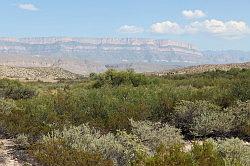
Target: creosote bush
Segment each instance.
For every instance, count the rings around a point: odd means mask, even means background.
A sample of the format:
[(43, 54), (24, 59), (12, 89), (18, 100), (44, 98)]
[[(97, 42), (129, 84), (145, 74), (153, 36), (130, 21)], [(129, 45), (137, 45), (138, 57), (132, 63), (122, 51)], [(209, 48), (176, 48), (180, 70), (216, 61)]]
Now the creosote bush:
[[(155, 152), (157, 147), (161, 144), (165, 147), (169, 147), (174, 145), (178, 143), (183, 143), (182, 137), (180, 134), (179, 130), (176, 129), (165, 124), (153, 123), (148, 121), (142, 122), (136, 122), (131, 119), (132, 131), (130, 134), (123, 131), (118, 131), (116, 135), (111, 133), (103, 134), (98, 130), (87, 125), (83, 124), (77, 127), (73, 127), (65, 128), (61, 131), (57, 130), (48, 135), (44, 136), (40, 143), (41, 145), (45, 145), (53, 143), (55, 141), (63, 142), (65, 146), (71, 149), (83, 151), (89, 154), (101, 154), (105, 160), (112, 160), (115, 165), (129, 165), (138, 158), (136, 158), (136, 154), (143, 154), (147, 156)], [(39, 151), (34, 154), (40, 153)]]
[(183, 150), (183, 146), (177, 144), (177, 145), (167, 148), (166, 147), (161, 145), (159, 147), (154, 155), (149, 157), (142, 156), (137, 160), (133, 163), (133, 165), (138, 166), (187, 166), (225, 166), (225, 162), (223, 158), (212, 143), (208, 142), (204, 142), (202, 145), (198, 144), (193, 144), (193, 149), (192, 147), (191, 151), (185, 152)]
[(250, 146), (248, 145), (243, 141), (237, 138), (232, 138), (230, 139), (220, 140), (217, 142), (215, 142), (215, 146), (216, 145), (221, 156), (225, 158), (226, 165), (236, 165), (249, 166), (250, 164)]
[(227, 111), (234, 115), (235, 119), (234, 117), (233, 125), (234, 124), (233, 132), (239, 133), (239, 135), (241, 135), (245, 136), (250, 137), (250, 100), (249, 100), (245, 102), (238, 101), (235, 106), (229, 107)]
[(192, 157), (196, 164), (200, 166), (224, 166), (225, 164), (225, 162), (223, 158), (219, 153), (216, 148), (212, 143), (208, 142), (205, 141), (202, 145), (195, 143), (194, 146), (191, 151)]
[(105, 85), (110, 85), (116, 87), (116, 86), (127, 85), (131, 85), (135, 87), (137, 87), (141, 85), (145, 85), (158, 82), (157, 79), (149, 78), (142, 74), (138, 74), (131, 70), (125, 71), (121, 71), (119, 72), (111, 69), (102, 74), (97, 75), (93, 73), (89, 76), (96, 82), (94, 82), (93, 87), (95, 88), (99, 88)]
[(192, 133), (193, 135), (198, 136), (216, 135), (219, 134), (226, 134), (231, 131), (234, 127), (234, 120), (235, 116), (229, 111), (223, 109), (218, 106), (213, 104), (206, 101), (197, 101), (193, 102), (189, 101), (182, 101), (175, 107), (175, 111), (176, 117), (175, 121), (178, 127), (182, 128), (184, 131), (188, 131)]
[(42, 164), (48, 166), (56, 166), (54, 165), (61, 166), (70, 166), (74, 165), (81, 166), (113, 166), (113, 162), (110, 160), (105, 160), (100, 154), (94, 153), (89, 153), (80, 149), (73, 149), (68, 147), (63, 141), (59, 140), (55, 140), (55, 141), (43, 143), (41, 144), (36, 144), (33, 148), (35, 152), (31, 154)]
[(152, 149), (155, 149), (161, 145), (163, 145), (166, 147), (172, 146), (176, 144), (182, 144), (183, 142), (183, 137), (180, 133), (180, 130), (170, 126), (167, 124), (158, 123), (154, 123), (149, 121), (141, 121), (135, 122), (137, 121), (130, 120), (132, 127), (132, 132), (133, 134), (138, 136), (139, 138), (143, 143), (144, 144)]

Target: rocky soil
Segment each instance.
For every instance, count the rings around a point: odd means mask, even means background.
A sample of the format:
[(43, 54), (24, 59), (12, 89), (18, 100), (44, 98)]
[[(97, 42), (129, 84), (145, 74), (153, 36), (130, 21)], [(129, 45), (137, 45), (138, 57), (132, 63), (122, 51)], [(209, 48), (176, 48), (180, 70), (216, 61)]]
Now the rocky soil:
[(0, 141), (0, 166), (22, 166), (26, 164), (27, 165), (29, 164), (22, 161), (18, 160), (16, 156), (15, 158), (14, 152), (15, 154), (15, 148), (14, 150), (15, 145), (14, 141), (11, 139), (7, 139), (1, 138)]
[(157, 75), (163, 75), (180, 74), (188, 74), (203, 73), (203, 72), (219, 70), (227, 71), (233, 68), (245, 69), (249, 69), (250, 67), (250, 62), (245, 62), (247, 63), (241, 63), (223, 64), (213, 64), (201, 65), (188, 67), (176, 69), (169, 70), (162, 72), (156, 72), (148, 73), (150, 76), (150, 74)]
[(4, 78), (17, 79), (27, 81), (35, 81), (40, 80), (46, 82), (55, 82), (60, 79), (74, 79), (78, 77), (78, 75), (62, 69), (61, 68), (43, 67), (32, 67), (28, 68), (22, 67), (1, 66), (0, 67), (0, 78)]

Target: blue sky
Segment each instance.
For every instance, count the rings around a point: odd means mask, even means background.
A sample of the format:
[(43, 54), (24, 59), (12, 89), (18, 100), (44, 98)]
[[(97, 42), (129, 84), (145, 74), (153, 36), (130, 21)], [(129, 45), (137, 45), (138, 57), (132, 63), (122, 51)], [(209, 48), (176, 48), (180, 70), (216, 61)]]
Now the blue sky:
[(57, 36), (88, 37), (128, 37), (151, 38), (169, 39), (189, 42), (195, 44), (201, 49), (207, 49), (222, 50), (227, 49), (250, 50), (250, 0), (0, 0), (0, 37), (24, 37)]

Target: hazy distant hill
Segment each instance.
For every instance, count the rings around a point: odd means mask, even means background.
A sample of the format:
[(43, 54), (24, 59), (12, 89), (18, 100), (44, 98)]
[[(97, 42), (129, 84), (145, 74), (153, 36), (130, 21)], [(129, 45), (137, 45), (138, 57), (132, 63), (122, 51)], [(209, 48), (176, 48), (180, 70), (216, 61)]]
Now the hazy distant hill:
[(21, 79), (19, 80), (32, 81), (40, 80), (42, 81), (51, 82), (55, 81), (59, 79), (75, 79), (79, 76), (75, 74), (60, 68), (46, 67), (18, 67), (4, 66), (0, 66), (0, 78)]
[(0, 65), (31, 67), (59, 67), (75, 73), (87, 75), (92, 72), (101, 72), (106, 70), (108, 66), (114, 67), (118, 69), (126, 69), (128, 64), (137, 71), (141, 72), (150, 71), (163, 71), (172, 68), (202, 64), (229, 63), (234, 63), (250, 61), (250, 52), (234, 51), (200, 51), (193, 45), (188, 43), (166, 40), (143, 39), (123, 38), (125, 39), (113, 38), (79, 38), (57, 37), (51, 37), (45, 38), (41, 38), (0, 38)]
[(190, 74), (201, 73), (209, 71), (221, 70), (225, 71), (229, 70), (233, 68), (244, 69), (250, 69), (250, 62), (245, 62), (247, 63), (240, 63), (222, 64), (209, 64), (193, 66), (186, 67), (175, 69), (169, 70), (162, 72), (148, 73), (151, 74), (160, 75), (177, 74)]
[(205, 58), (209, 61), (217, 63), (237, 63), (246, 62), (250, 61), (250, 52), (243, 51), (237, 50), (231, 50), (217, 51), (213, 51), (209, 50), (211, 51), (204, 51), (202, 52)]

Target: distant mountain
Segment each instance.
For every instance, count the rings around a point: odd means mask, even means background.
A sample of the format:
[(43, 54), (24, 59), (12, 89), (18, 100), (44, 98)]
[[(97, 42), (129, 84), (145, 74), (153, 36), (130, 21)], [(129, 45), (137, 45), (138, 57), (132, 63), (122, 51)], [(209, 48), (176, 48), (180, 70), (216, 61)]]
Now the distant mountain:
[(235, 62), (243, 62), (250, 61), (250, 52), (234, 51), (199, 51), (194, 45), (187, 43), (168, 40), (141, 39), (131, 38), (125, 38), (121, 39), (117, 38), (79, 38), (57, 37), (42, 37), (40, 38), (0, 38), (0, 65), (28, 67), (59, 67), (75, 73), (87, 75), (92, 72), (101, 72), (107, 70), (107, 66), (109, 68), (123, 69), (132, 68), (139, 72), (152, 71), (163, 71), (167, 69), (172, 68), (202, 64), (230, 63)]
[(231, 50), (217, 51), (213, 51), (209, 50), (211, 51), (203, 51), (202, 53), (207, 60), (212, 62), (213, 63), (218, 63), (220, 64), (225, 63), (223, 64), (230, 63), (237, 63), (246, 62), (250, 61), (250, 52), (243, 51), (237, 50)]

